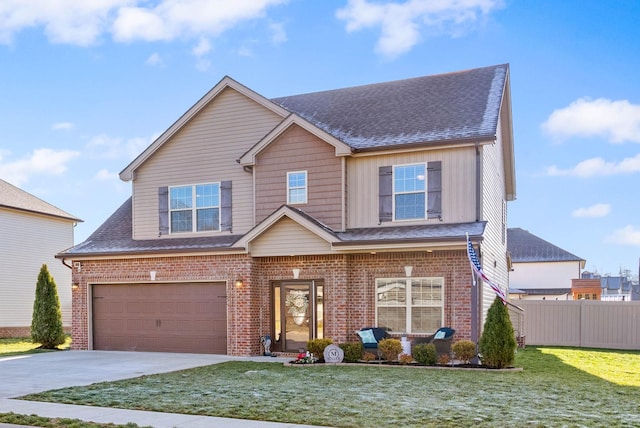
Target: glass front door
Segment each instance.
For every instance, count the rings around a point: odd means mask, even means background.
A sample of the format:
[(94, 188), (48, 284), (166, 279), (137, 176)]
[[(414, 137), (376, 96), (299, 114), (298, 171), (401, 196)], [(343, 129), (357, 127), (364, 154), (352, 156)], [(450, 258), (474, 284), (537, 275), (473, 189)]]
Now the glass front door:
[(273, 290), (274, 336), (276, 340), (274, 350), (285, 352), (298, 352), (307, 347), (307, 343), (310, 339), (323, 337), (323, 284), (318, 281), (288, 281), (273, 283)]

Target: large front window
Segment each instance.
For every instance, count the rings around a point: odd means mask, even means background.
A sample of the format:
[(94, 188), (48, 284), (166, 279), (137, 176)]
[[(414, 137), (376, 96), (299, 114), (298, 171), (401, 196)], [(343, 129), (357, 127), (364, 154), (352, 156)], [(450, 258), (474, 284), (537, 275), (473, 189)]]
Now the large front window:
[(171, 233), (211, 231), (215, 231), (220, 230), (220, 187), (219, 183), (174, 187), (170, 188), (170, 219)]
[(432, 278), (398, 278), (376, 279), (376, 317), (378, 326), (389, 328), (392, 332), (403, 333), (433, 333), (443, 325), (444, 279), (440, 277)]
[(426, 188), (425, 184), (426, 180), (426, 168), (424, 164), (395, 166), (393, 170), (394, 218), (398, 220), (425, 219), (426, 215), (426, 208), (425, 204), (426, 198)]

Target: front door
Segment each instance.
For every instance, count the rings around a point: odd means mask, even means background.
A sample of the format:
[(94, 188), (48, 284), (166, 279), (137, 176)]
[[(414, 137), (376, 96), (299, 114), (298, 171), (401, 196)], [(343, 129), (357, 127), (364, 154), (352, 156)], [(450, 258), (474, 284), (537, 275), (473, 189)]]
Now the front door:
[(295, 281), (273, 282), (272, 312), (274, 316), (274, 334), (275, 340), (274, 351), (287, 352), (297, 352), (307, 348), (307, 343), (310, 339), (323, 338), (323, 285), (321, 281)]

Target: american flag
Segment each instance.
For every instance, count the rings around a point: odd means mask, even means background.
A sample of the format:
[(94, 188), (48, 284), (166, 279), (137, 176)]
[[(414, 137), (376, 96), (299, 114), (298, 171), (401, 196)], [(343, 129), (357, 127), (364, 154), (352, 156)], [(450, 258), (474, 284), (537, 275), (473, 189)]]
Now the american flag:
[[(503, 290), (496, 284), (490, 280), (484, 272), (472, 244), (468, 234), (467, 235), (467, 251), (470, 262), (474, 272), (478, 276), (490, 286), (491, 288), (502, 301), (505, 305), (507, 301), (507, 298)], [(474, 286), (475, 284), (475, 277), (474, 279)]]

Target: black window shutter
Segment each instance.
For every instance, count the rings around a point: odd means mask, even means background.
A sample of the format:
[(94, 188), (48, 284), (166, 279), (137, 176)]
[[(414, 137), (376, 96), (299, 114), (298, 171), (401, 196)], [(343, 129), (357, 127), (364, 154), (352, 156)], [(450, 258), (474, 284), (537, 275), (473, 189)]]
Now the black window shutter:
[(392, 166), (381, 166), (379, 169), (379, 223), (392, 221), (393, 216), (392, 207), (393, 190), (392, 175)]
[(427, 183), (428, 187), (427, 192), (427, 218), (441, 218), (442, 214), (441, 194), (442, 192), (441, 161), (433, 161), (427, 163)]
[(169, 234), (169, 194), (168, 187), (161, 187), (158, 189), (159, 213), (159, 236)]
[(232, 181), (223, 181), (220, 186), (221, 194), (221, 231), (232, 231)]

